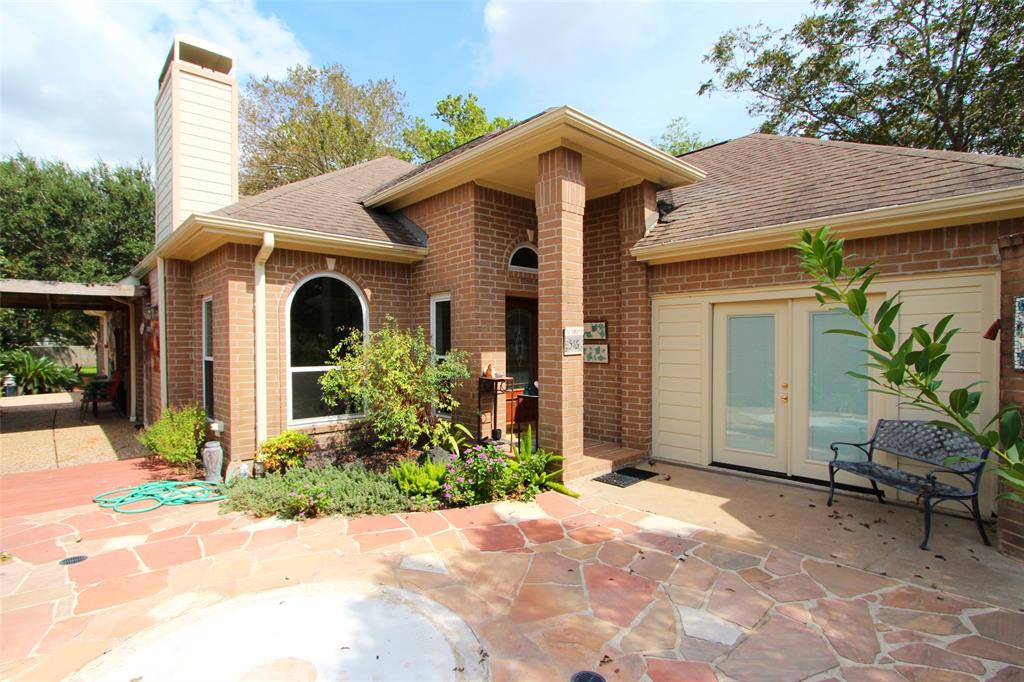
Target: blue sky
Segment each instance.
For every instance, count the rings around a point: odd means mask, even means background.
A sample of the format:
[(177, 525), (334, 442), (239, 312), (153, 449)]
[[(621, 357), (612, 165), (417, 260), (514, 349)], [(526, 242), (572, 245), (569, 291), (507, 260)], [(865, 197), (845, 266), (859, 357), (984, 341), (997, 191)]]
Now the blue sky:
[(570, 104), (645, 141), (659, 135), (674, 116), (686, 116), (692, 128), (711, 138), (725, 139), (751, 132), (759, 122), (747, 116), (745, 98), (723, 94), (697, 98), (696, 89), (712, 72), (700, 59), (721, 33), (732, 27), (759, 22), (786, 29), (811, 9), (807, 2), (515, 2), (508, 0), (468, 2), (321, 2), (237, 0), (154, 0), (143, 4), (93, 0), (5, 1), (0, 8), (0, 152), (63, 158), (79, 166), (95, 160), (122, 161), (153, 157), (152, 107), (158, 72), (173, 35), (186, 32), (226, 46), (236, 55), (240, 78), (268, 73), (279, 77), (291, 63), (343, 64), (357, 81), (392, 77), (407, 96), (407, 112), (428, 117), (437, 100), (449, 93), (475, 92), (490, 114), (523, 118), (552, 105)]

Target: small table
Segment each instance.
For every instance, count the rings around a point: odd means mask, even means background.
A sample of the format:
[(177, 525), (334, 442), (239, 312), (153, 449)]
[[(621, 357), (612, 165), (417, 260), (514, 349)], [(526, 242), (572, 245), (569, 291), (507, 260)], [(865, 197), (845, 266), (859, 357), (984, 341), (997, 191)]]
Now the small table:
[(483, 416), (483, 403), (485, 395), (492, 396), (492, 410), (491, 415), (492, 433), (497, 430), (496, 421), (499, 394), (504, 394), (513, 389), (515, 380), (511, 377), (480, 377), (478, 387), (478, 442), (485, 442), (482, 432)]
[(82, 402), (80, 408), (80, 420), (85, 418), (89, 404), (92, 404), (93, 417), (98, 417), (98, 404), (101, 395), (105, 395), (108, 388), (113, 384), (113, 380), (107, 377), (93, 377), (83, 388)]

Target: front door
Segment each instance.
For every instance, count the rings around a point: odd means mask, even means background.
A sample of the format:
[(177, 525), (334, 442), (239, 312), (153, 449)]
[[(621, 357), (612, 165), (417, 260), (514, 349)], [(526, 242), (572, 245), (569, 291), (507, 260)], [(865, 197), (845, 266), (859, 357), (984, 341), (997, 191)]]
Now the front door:
[(864, 370), (866, 339), (826, 331), (838, 328), (857, 329), (856, 322), (846, 311), (822, 309), (814, 299), (796, 299), (773, 302), (724, 304), (714, 306), (713, 399), (713, 462), (813, 479), (827, 480), (827, 461), (833, 456), (828, 444), (837, 441), (861, 443), (867, 440), (871, 414), (866, 381), (849, 376), (848, 370)]
[(506, 414), (509, 429), (514, 430), (517, 424), (517, 414), (523, 429), (527, 423), (535, 422), (537, 411), (535, 390), (524, 390), (537, 381), (538, 373), (538, 310), (537, 299), (507, 297), (506, 302), (506, 318), (505, 323), (506, 345), (506, 374), (514, 380), (514, 389), (506, 394), (507, 405)]
[(769, 471), (786, 472), (789, 373), (788, 362), (789, 341), (788, 304), (784, 301), (717, 305), (714, 309), (713, 348), (713, 458), (715, 462)]

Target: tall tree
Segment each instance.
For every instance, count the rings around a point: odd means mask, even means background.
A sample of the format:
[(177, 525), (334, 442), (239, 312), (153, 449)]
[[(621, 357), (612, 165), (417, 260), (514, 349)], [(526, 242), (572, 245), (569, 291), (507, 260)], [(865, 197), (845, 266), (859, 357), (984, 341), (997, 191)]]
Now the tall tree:
[[(154, 196), (149, 166), (143, 162), (112, 167), (100, 162), (90, 169), (78, 172), (62, 162), (37, 160), (22, 154), (0, 160), (0, 278), (40, 279), (62, 281), (113, 282), (125, 277), (153, 246)], [(0, 349), (28, 345), (48, 338), (59, 343), (89, 344), (96, 322), (77, 311), (47, 311), (0, 309)]]
[(661, 136), (651, 140), (653, 144), (664, 151), (675, 156), (679, 156), (716, 143), (713, 139), (706, 139), (698, 132), (691, 130), (687, 118), (680, 116), (671, 120)]
[(513, 119), (505, 117), (496, 117), (489, 119), (484, 108), (479, 105), (477, 95), (470, 93), (466, 95), (449, 95), (437, 103), (436, 110), (433, 116), (448, 127), (439, 129), (431, 128), (422, 117), (417, 117), (409, 128), (403, 134), (404, 141), (416, 161), (425, 162), (437, 157), (469, 141), (488, 133), (509, 127), (514, 123)]
[(397, 90), (393, 80), (370, 80), (361, 84), (354, 83), (344, 67), (335, 64), (320, 68), (298, 65), (289, 69), (286, 76), (278, 81), (269, 77), (249, 79), (240, 102), (241, 193), (254, 194), (280, 185), (318, 175), (386, 155), (407, 156), (402, 147), (402, 132), (406, 125), (404, 110), (404, 93)]
[(817, 0), (817, 12), (804, 18), (786, 33), (771, 31), (760, 25), (732, 30), (722, 35), (703, 60), (714, 67), (716, 77), (700, 86), (700, 94), (720, 90), (754, 94), (749, 113), (765, 117), (761, 131), (912, 147), (1024, 155), (1024, 7), (1020, 0)]

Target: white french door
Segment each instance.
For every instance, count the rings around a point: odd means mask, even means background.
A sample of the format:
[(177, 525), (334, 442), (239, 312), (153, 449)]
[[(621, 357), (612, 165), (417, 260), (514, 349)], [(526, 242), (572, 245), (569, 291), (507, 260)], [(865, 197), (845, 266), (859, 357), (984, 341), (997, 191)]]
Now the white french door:
[(827, 479), (827, 461), (833, 456), (828, 446), (833, 441), (864, 442), (872, 417), (866, 382), (845, 374), (850, 370), (862, 370), (866, 340), (855, 336), (825, 333), (828, 329), (843, 328), (855, 329), (855, 321), (844, 311), (821, 309), (813, 298), (766, 302), (716, 304), (713, 311), (712, 453), (715, 462), (816, 479)]
[(714, 306), (713, 351), (713, 455), (716, 462), (772, 471), (786, 472), (788, 411), (789, 341), (788, 301), (775, 302), (723, 304)]

